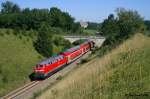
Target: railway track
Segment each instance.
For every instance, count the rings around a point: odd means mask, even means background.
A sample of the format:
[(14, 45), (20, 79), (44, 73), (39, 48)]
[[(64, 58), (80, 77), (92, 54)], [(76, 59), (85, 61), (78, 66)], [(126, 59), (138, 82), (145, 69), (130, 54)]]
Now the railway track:
[(4, 96), (0, 99), (13, 99), (18, 96), (32, 88), (40, 83), (40, 81), (33, 81), (25, 85), (24, 86), (17, 89), (10, 93), (5, 96)]
[[(63, 75), (67, 74), (69, 71), (74, 69), (76, 65), (77, 64), (75, 63), (80, 61), (80, 59), (87, 57), (90, 53), (89, 51), (88, 54), (83, 55), (83, 56), (76, 60), (76, 62), (74, 62), (70, 64), (72, 66), (67, 65), (69, 66), (63, 68), (56, 73), (54, 73), (49, 77), (44, 80), (37, 81), (33, 81), (28, 83), (21, 87), (13, 91), (2, 97), (0, 97), (0, 99), (29, 99), (29, 97), (33, 95), (33, 93), (40, 89), (41, 91), (41, 88), (39, 87), (45, 88), (50, 84), (56, 81), (57, 78), (60, 74)], [(59, 74), (55, 76), (54, 74)], [(44, 84), (45, 86), (42, 85)], [(49, 79), (50, 78), (52, 79)]]

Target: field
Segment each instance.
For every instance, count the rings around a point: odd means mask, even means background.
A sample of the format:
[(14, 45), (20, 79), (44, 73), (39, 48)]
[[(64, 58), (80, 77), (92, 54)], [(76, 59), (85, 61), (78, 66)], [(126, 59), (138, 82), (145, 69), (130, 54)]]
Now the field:
[(94, 34), (98, 31), (95, 30), (85, 29), (84, 28), (82, 36), (83, 35), (90, 35), (88, 36), (92, 35), (96, 35)]
[(36, 63), (43, 58), (43, 57), (38, 54), (35, 50), (33, 46), (33, 42), (31, 39), (31, 38), (19, 35), (15, 36), (17, 35), (12, 34), (12, 31), (10, 30), (0, 30), (0, 96), (1, 96), (18, 87), (28, 82), (29, 82), (29, 76), (33, 69), (33, 65), (34, 67)]
[(150, 94), (149, 94), (145, 92), (150, 92), (150, 61), (150, 38), (141, 34), (136, 34), (135, 36), (126, 41), (115, 49), (111, 51), (111, 52), (100, 58), (98, 57), (85, 64), (79, 68), (72, 72), (66, 77), (44, 92), (43, 93), (42, 95), (37, 98), (40, 99), (136, 99), (148, 99), (150, 98)]

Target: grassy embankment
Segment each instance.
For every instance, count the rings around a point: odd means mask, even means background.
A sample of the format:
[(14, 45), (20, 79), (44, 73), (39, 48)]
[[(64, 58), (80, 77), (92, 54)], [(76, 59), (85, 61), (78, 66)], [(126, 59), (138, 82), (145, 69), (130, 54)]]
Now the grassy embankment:
[[(141, 95), (145, 92), (150, 92), (150, 38), (145, 36), (141, 34), (137, 34), (132, 38), (126, 41), (115, 49), (101, 58), (97, 58), (85, 64), (81, 67), (70, 73), (68, 76), (64, 78), (49, 89), (45, 91), (42, 95), (37, 98), (42, 99), (124, 99), (128, 98), (131, 99), (135, 99), (136, 97), (142, 99), (146, 99), (150, 98), (150, 94), (143, 96)], [(131, 96), (128, 95), (130, 94)], [(136, 95), (134, 96), (131, 95)]]
[(25, 83), (29, 82), (29, 77), (28, 77), (31, 72), (32, 72), (33, 68), (38, 61), (42, 59), (42, 55), (41, 57), (35, 50), (33, 46), (33, 42), (31, 38), (19, 35), (17, 35), (17, 36), (12, 33), (12, 30), (5, 30), (1, 29), (0, 32), (0, 96), (1, 96), (18, 87), (24, 84)]

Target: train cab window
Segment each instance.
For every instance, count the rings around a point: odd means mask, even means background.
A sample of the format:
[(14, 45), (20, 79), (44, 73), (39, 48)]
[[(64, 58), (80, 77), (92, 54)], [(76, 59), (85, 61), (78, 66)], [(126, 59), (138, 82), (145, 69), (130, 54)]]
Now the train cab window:
[(39, 68), (40, 66), (40, 68), (44, 66), (42, 65), (38, 65), (35, 67)]

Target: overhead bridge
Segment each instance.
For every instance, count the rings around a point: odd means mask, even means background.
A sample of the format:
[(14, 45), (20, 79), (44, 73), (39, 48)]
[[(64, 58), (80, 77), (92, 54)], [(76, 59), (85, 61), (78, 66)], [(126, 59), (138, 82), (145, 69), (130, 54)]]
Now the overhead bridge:
[(105, 37), (99, 36), (64, 36), (64, 38), (68, 40), (72, 43), (75, 41), (82, 39), (89, 39), (94, 41), (96, 46), (99, 47), (102, 45), (105, 40)]

